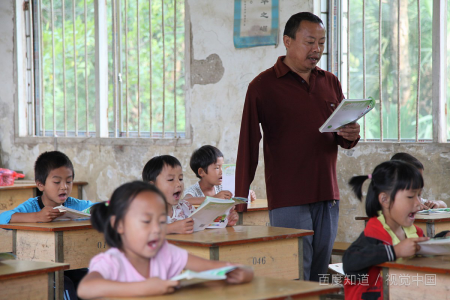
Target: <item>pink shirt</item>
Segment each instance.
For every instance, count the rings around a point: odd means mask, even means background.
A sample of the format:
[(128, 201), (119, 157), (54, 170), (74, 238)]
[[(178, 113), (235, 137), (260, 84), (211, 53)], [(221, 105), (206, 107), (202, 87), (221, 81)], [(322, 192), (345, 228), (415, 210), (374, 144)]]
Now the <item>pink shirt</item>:
[[(110, 248), (108, 251), (98, 254), (91, 259), (89, 268), (89, 272), (97, 272), (101, 274), (104, 279), (122, 282), (137, 282), (147, 280), (140, 274), (139, 274), (126, 257), (118, 248)], [(179, 274), (186, 266), (188, 255), (187, 251), (171, 244), (170, 245), (166, 240), (154, 258), (151, 258), (150, 263), (150, 272), (149, 277), (158, 277), (164, 280), (167, 280)]]

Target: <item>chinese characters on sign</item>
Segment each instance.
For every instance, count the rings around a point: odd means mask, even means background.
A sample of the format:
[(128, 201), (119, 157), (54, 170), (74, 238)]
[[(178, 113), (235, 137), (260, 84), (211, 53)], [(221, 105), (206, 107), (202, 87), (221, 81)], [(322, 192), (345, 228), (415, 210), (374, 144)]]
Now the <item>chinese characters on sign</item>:
[(278, 39), (278, 29), (279, 25), (278, 8), (278, 0), (235, 0), (234, 23), (234, 44), (236, 48), (242, 48), (269, 45), (277, 45)]
[[(425, 274), (425, 276), (417, 274), (416, 275), (408, 274), (392, 274), (386, 279), (386, 283), (390, 286), (436, 286), (436, 274)], [(340, 285), (344, 283), (344, 279), (346, 276), (339, 274), (332, 274), (331, 279), (329, 274), (319, 274), (319, 283), (322, 285), (332, 284), (335, 285)], [(369, 285), (368, 279), (368, 275), (361, 275), (359, 280), (359, 284), (367, 286)], [(358, 282), (355, 275), (348, 275), (347, 278), (350, 282), (354, 283)], [(382, 280), (380, 275), (376, 280)]]

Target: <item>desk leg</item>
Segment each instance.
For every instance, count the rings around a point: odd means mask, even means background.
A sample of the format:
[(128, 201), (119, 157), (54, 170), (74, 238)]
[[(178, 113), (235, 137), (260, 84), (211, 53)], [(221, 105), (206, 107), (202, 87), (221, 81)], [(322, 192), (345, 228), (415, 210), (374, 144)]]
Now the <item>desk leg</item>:
[(237, 225), (243, 225), (243, 212), (238, 212), (238, 220), (236, 224)]
[(428, 223), (427, 221), (426, 226), (426, 236), (429, 237), (433, 237), (435, 236), (435, 232), (434, 223)]
[[(63, 232), (59, 231), (55, 233), (55, 261), (61, 263), (65, 262), (64, 261), (63, 236)], [(56, 296), (55, 300), (56, 299), (64, 299), (64, 271), (58, 271), (56, 272), (55, 273), (55, 284), (56, 290), (55, 289)]]
[(12, 238), (12, 250), (13, 254), (17, 256), (17, 230), (15, 229), (13, 229)]
[(383, 289), (383, 299), (385, 300), (389, 300), (389, 268), (383, 267), (382, 270)]
[(210, 260), (219, 260), (219, 247), (215, 246), (209, 248), (210, 250)]
[(48, 299), (50, 300), (54, 300), (55, 298), (55, 272), (51, 272), (49, 273), (48, 274)]
[(299, 280), (303, 280), (304, 278), (304, 274), (303, 255), (303, 237), (299, 237), (298, 240), (298, 262), (299, 276)]

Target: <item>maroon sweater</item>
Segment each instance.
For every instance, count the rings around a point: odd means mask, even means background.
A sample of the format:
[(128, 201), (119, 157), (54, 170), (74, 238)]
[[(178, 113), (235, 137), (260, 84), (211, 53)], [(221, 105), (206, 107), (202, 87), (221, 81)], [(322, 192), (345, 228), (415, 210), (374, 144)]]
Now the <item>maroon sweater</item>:
[(284, 64), (282, 55), (273, 67), (259, 74), (249, 85), (243, 111), (236, 167), (236, 196), (246, 197), (258, 164), (259, 144), (261, 138), (260, 123), (264, 133), (263, 145), (264, 153), (266, 188), (269, 209), (300, 205), (334, 199), (339, 200), (339, 193), (336, 175), (336, 165), (338, 146), (349, 149), (355, 146), (359, 140), (353, 142), (346, 140), (334, 133), (320, 133), (319, 128), (344, 98), (340, 84), (336, 76), (317, 67), (311, 72), (309, 85), (297, 74)]

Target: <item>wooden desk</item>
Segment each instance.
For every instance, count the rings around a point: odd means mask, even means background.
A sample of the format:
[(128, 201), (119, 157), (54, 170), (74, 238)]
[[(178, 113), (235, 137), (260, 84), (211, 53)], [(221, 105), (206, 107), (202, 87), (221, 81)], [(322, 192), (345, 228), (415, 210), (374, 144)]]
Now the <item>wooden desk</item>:
[(0, 261), (0, 299), (54, 299), (54, 288), (53, 284), (55, 276), (55, 272), (61, 272), (70, 267), (66, 264), (55, 263), (12, 260)]
[[(0, 228), (12, 229), (13, 235), (13, 253), (21, 260), (43, 261), (65, 263), (70, 264), (70, 269), (75, 269), (88, 267), (91, 258), (95, 255), (107, 249), (103, 234), (96, 231), (91, 225), (89, 220), (85, 221), (67, 221), (44, 223), (12, 223), (5, 225), (0, 225)], [(63, 286), (63, 276), (62, 272), (57, 272), (56, 284), (57, 288), (57, 296), (61, 292), (58, 288)]]
[[(144, 297), (138, 299), (159, 300), (192, 300), (207, 299), (222, 300), (273, 299), (305, 299), (309, 300), (316, 299), (323, 299), (320, 297), (326, 294), (335, 293), (341, 289), (337, 286), (320, 284), (316, 282), (302, 281), (294, 281), (262, 277), (255, 277), (253, 281), (249, 283), (237, 285), (228, 284), (224, 281), (213, 281), (179, 289), (172, 294), (160, 296)], [(124, 300), (128, 299), (130, 300), (138, 298), (120, 298)], [(108, 298), (101, 299), (118, 299), (118, 298)]]
[(238, 225), (253, 225), (270, 226), (270, 222), (267, 201), (267, 199), (256, 199), (256, 200), (247, 204), (247, 212), (238, 212), (239, 218)]
[[(10, 210), (16, 207), (30, 198), (37, 197), (38, 191), (34, 181), (16, 180), (14, 186), (0, 186), (0, 213), (6, 210)], [(0, 230), (0, 252), (12, 252), (12, 231)], [(73, 184), (73, 188), (70, 196), (78, 199), (82, 199), (82, 187), (88, 184), (87, 182), (79, 181), (75, 181)]]
[(303, 279), (303, 236), (312, 235), (314, 231), (306, 230), (272, 227), (260, 226), (235, 226), (222, 229), (206, 229), (193, 234), (177, 235), (167, 235), (167, 240), (171, 243), (185, 249), (190, 253), (207, 259), (227, 261), (252, 266), (256, 276), (264, 276), (288, 279)]
[(383, 269), (383, 287), (384, 299), (450, 299), (450, 293), (447, 292), (450, 285), (450, 256), (434, 256), (432, 257), (416, 257), (404, 259), (399, 259), (395, 262), (388, 262), (380, 265)]
[[(445, 230), (450, 230), (450, 213), (437, 213), (430, 215), (422, 215), (416, 214), (414, 224), (422, 229), (427, 237), (434, 237), (438, 233)], [(366, 225), (369, 218), (367, 217), (355, 217), (355, 220), (364, 220)]]

